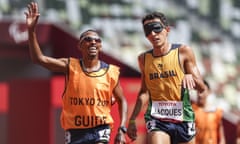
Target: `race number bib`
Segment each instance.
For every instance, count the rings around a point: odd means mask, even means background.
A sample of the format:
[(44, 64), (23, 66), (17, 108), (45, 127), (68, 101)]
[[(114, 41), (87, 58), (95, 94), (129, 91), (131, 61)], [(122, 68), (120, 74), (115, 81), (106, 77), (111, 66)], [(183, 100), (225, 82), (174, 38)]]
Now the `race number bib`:
[(183, 103), (180, 101), (152, 101), (151, 116), (152, 116), (158, 119), (162, 119), (171, 120), (182, 121), (183, 119)]

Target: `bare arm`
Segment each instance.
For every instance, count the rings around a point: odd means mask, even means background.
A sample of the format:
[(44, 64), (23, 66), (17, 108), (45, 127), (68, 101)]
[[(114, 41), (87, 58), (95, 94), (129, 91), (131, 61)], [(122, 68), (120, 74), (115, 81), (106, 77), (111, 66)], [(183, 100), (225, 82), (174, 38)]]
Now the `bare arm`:
[(237, 137), (236, 142), (236, 144), (240, 144), (240, 137)]
[(114, 89), (113, 93), (116, 100), (118, 104), (120, 116), (121, 122), (120, 120), (120, 125), (123, 126), (125, 126), (127, 118), (127, 102), (123, 93), (122, 87), (121, 86), (119, 82), (116, 87)]
[(220, 124), (219, 132), (220, 136), (220, 140), (219, 144), (226, 144), (225, 136), (224, 132), (224, 128), (222, 122)]
[(145, 81), (144, 68), (144, 56), (142, 55), (141, 54), (138, 58), (139, 67), (141, 72), (141, 85), (140, 90), (137, 97), (136, 103), (134, 109), (130, 118), (130, 120), (135, 120), (138, 115), (143, 107), (143, 105), (147, 102), (148, 98), (148, 93)]
[(36, 24), (37, 26), (39, 16), (40, 16), (37, 3), (33, 2), (32, 1), (29, 5), (28, 3), (28, 10), (29, 11), (25, 12), (26, 18), (26, 24), (28, 28), (29, 45), (30, 55), (33, 62), (42, 66), (52, 71), (58, 72), (62, 72), (66, 73), (67, 71), (67, 59), (65, 58), (57, 59), (43, 55), (38, 42), (36, 34)]
[(240, 144), (240, 120), (239, 118), (237, 125), (237, 133), (236, 144)]
[[(122, 87), (121, 86), (119, 82), (118, 83), (114, 89), (113, 92), (115, 98), (118, 104), (118, 109), (120, 116), (120, 124), (119, 128), (121, 126), (125, 126), (127, 118), (127, 109), (128, 111), (127, 106), (128, 108), (127, 103), (127, 102), (123, 93)], [(123, 132), (122, 131), (118, 131), (117, 136), (116, 134), (114, 143), (117, 144), (122, 142), (126, 143), (125, 137)]]
[(207, 89), (203, 81), (203, 79), (197, 66), (195, 57), (193, 52), (191, 48), (187, 46), (183, 45), (179, 50), (180, 50), (180, 57), (181, 65), (186, 74), (191, 74), (195, 82), (195, 88), (199, 93), (203, 93), (208, 90)]
[(130, 117), (130, 120), (135, 120), (141, 111), (144, 105), (147, 103), (149, 95), (148, 95), (146, 87), (144, 80), (142, 80), (141, 85), (141, 87), (136, 100), (135, 106), (132, 113)]
[(141, 85), (139, 93), (137, 97), (137, 98), (132, 114), (131, 114), (127, 133), (129, 137), (133, 140), (135, 140), (137, 137), (137, 130), (135, 120), (139, 114), (145, 104), (147, 103), (148, 99), (148, 93), (147, 88), (145, 82), (144, 68), (144, 64), (143, 62), (144, 58), (143, 55), (141, 55), (138, 57), (139, 67), (141, 71)]
[(182, 82), (183, 86), (183, 88), (186, 88), (190, 90), (195, 88), (195, 82), (192, 75), (190, 74), (185, 74)]

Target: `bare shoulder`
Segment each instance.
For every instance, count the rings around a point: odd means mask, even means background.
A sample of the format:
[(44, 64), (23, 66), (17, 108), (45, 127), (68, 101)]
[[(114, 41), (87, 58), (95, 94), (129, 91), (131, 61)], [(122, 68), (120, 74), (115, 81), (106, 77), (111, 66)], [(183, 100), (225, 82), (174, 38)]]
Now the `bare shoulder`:
[(182, 44), (179, 49), (180, 53), (185, 53), (193, 51), (192, 50), (192, 48), (190, 46)]
[(138, 55), (138, 60), (141, 61), (144, 59), (144, 54), (145, 52), (141, 53)]
[(140, 70), (143, 71), (144, 65), (144, 58), (145, 60), (144, 56), (145, 58), (145, 52), (144, 52), (140, 54), (139, 54), (138, 58), (138, 62)]
[(146, 51), (141, 53), (138, 55), (138, 63), (142, 65), (144, 65), (145, 57)]
[(181, 45), (179, 49), (179, 53), (181, 58), (186, 59), (193, 59), (194, 58), (194, 54), (192, 48), (190, 46), (186, 45)]
[(66, 73), (68, 69), (68, 62), (69, 62), (67, 58), (57, 58), (47, 57), (46, 61), (47, 61), (46, 63), (42, 63), (43, 66), (52, 71), (57, 72), (61, 72)]

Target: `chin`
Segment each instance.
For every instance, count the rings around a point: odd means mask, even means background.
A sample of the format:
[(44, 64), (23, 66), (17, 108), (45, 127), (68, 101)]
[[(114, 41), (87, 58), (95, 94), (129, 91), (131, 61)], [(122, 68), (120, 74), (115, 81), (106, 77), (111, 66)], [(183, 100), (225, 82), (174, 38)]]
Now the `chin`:
[(161, 49), (163, 47), (160, 45), (154, 45), (155, 48)]
[(97, 57), (97, 55), (95, 54), (90, 54), (89, 57), (92, 58), (92, 59)]
[(154, 47), (159, 47), (160, 48), (164, 45), (161, 43), (156, 43), (155, 42)]

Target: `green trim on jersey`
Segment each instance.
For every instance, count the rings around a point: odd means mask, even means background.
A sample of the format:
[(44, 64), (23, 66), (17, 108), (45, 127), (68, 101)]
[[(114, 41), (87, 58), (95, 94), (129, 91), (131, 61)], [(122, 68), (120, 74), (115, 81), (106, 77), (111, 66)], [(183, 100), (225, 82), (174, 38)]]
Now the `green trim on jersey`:
[[(193, 122), (195, 119), (195, 115), (193, 110), (192, 107), (190, 99), (189, 90), (187, 89), (182, 89), (181, 96), (182, 99), (181, 99), (183, 103), (183, 122)], [(151, 113), (152, 101), (150, 97), (149, 99), (149, 103), (146, 111), (144, 115), (145, 120), (146, 122), (152, 119), (151, 117)]]
[(184, 112), (183, 117), (183, 121), (189, 121), (187, 122), (191, 121), (194, 121), (195, 119), (195, 115), (193, 110), (192, 107), (190, 99), (189, 90), (187, 89), (182, 89), (182, 94), (183, 98), (182, 96), (183, 106), (183, 114)]

